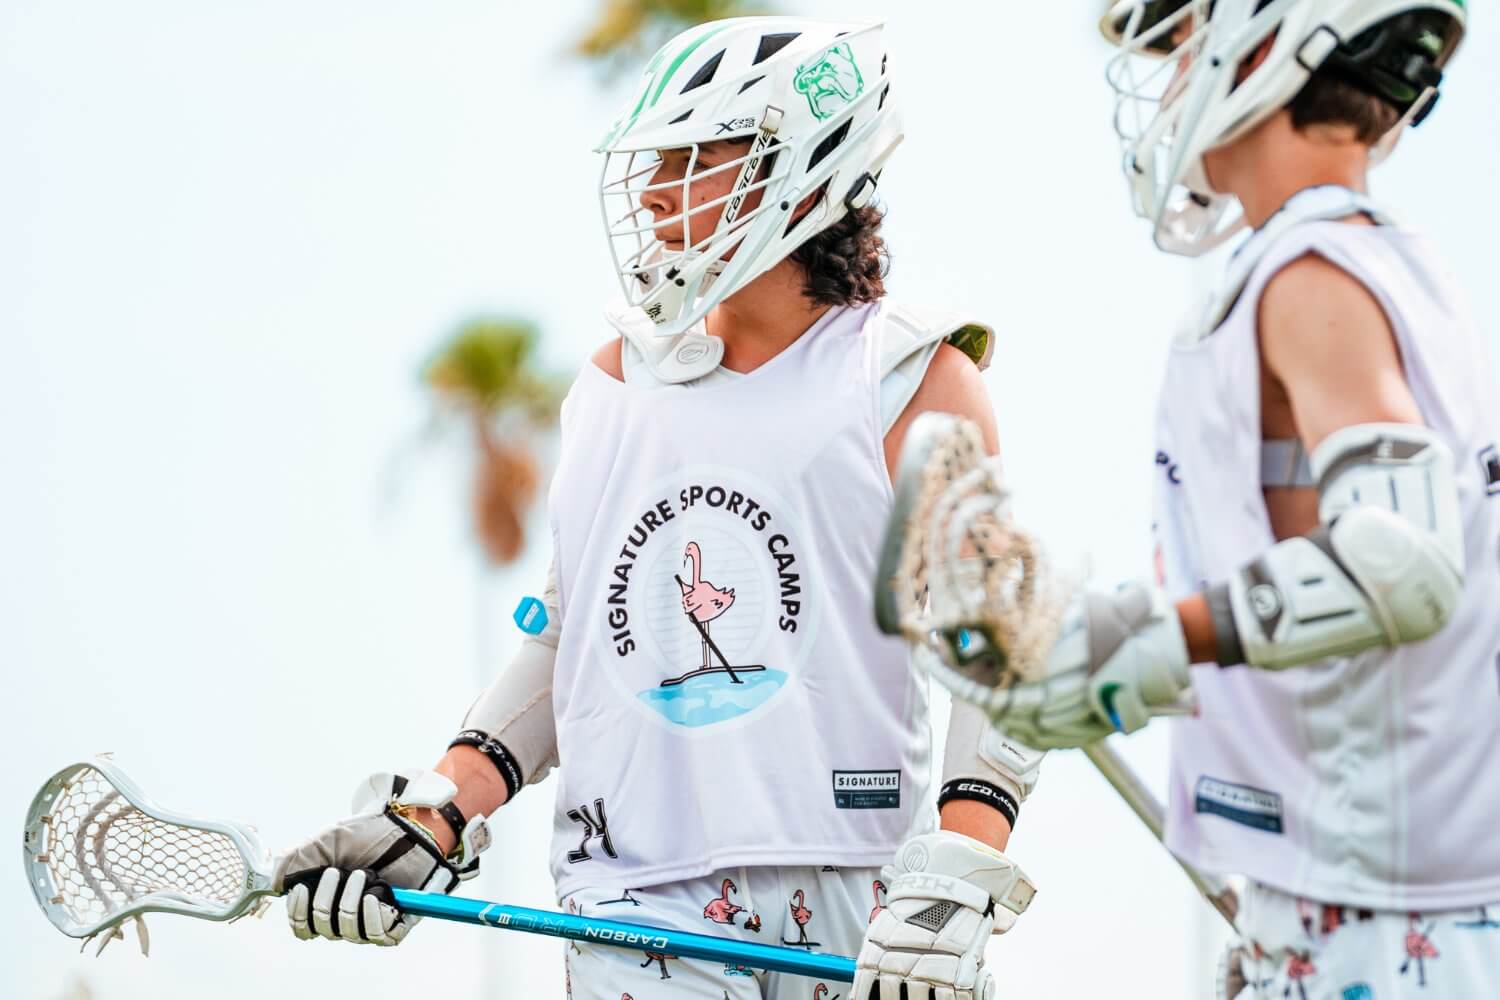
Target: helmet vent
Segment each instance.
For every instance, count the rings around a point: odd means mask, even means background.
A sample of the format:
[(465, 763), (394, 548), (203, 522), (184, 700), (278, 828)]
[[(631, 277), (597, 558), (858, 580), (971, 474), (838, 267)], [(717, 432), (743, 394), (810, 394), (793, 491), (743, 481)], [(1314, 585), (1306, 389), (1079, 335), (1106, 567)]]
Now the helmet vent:
[(695, 109), (689, 109), (677, 117), (671, 120), (668, 124), (678, 124), (687, 120)]
[(742, 94), (755, 85), (766, 78), (763, 76), (759, 76), (745, 82), (737, 93)]
[(683, 87), (680, 93), (684, 94), (711, 82), (715, 75), (724, 55), (724, 50), (720, 50), (704, 63), (693, 75)]
[(816, 146), (811, 155), (808, 168), (810, 170), (817, 166), (819, 162), (833, 152), (847, 137), (853, 120), (846, 119), (843, 124)]
[(752, 65), (758, 64), (775, 54), (798, 37), (801, 33), (793, 32), (763, 35), (760, 39), (755, 57), (752, 61)]
[(882, 90), (877, 106), (877, 110), (882, 110), (890, 89), (890, 84), (887, 84)]

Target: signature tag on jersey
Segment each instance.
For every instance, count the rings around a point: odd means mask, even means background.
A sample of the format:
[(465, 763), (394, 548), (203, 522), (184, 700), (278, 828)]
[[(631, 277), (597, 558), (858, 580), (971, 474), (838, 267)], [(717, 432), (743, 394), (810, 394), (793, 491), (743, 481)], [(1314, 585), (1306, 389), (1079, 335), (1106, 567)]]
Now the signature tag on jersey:
[(1207, 776), (1198, 778), (1195, 797), (1195, 813), (1212, 814), (1249, 827), (1271, 833), (1280, 834), (1284, 833), (1282, 817), (1282, 797), (1277, 793), (1244, 785), (1227, 782)]
[(882, 771), (832, 771), (835, 806), (840, 809), (892, 809), (900, 807), (900, 770)]

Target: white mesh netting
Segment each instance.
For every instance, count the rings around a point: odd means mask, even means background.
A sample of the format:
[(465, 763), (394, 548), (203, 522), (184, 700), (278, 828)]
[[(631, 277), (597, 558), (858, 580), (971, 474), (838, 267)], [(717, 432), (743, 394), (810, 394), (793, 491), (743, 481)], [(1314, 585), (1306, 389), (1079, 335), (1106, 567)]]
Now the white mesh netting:
[(175, 902), (223, 910), (242, 897), (247, 881), (247, 866), (235, 842), (225, 834), (166, 822), (139, 811), (97, 770), (87, 766), (71, 777), (40, 819), (47, 833), (36, 858), (50, 875), (51, 905), (64, 908), (76, 932), (96, 927), (155, 893), (169, 896)]
[(1008, 491), (1001, 481), (997, 459), (987, 456), (978, 429), (971, 422), (949, 418), (943, 430), (922, 438), (928, 450), (905, 524), (900, 563), (894, 581), (898, 612), (910, 639), (925, 641), (933, 630), (964, 632), (963, 644), (988, 640), (1001, 654), (955, 665), (960, 671), (990, 687), (1007, 687), (1019, 680), (1033, 679), (1044, 670), (1047, 656), (1058, 634), (1069, 588), (1050, 568), (1036, 540), (1016, 525), (1011, 515)]

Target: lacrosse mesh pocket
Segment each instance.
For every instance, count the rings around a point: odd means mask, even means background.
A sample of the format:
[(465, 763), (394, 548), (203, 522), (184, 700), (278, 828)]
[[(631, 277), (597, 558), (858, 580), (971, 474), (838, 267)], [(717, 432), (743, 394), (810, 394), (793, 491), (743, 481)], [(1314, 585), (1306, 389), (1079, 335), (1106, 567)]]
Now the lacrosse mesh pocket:
[(887, 552), (897, 557), (883, 569), (882, 585), (888, 589), (887, 618), (914, 643), (930, 643), (935, 634), (947, 640), (941, 656), (951, 669), (988, 688), (1003, 688), (1041, 672), (1058, 632), (1069, 585), (1053, 571), (1035, 539), (1015, 523), (1011, 513), (1010, 493), (1001, 476), (998, 459), (987, 455), (978, 428), (973, 423), (944, 414), (923, 414), (913, 425), (903, 452)]
[(205, 828), (156, 816), (142, 808), (156, 810), (117, 785), (98, 765), (83, 763), (63, 770), (44, 786), (33, 802), (26, 830), (28, 877), (34, 894), (53, 923), (68, 935), (86, 938), (140, 913), (159, 909), (223, 920), (242, 913), (255, 880), (242, 844), (226, 831)]

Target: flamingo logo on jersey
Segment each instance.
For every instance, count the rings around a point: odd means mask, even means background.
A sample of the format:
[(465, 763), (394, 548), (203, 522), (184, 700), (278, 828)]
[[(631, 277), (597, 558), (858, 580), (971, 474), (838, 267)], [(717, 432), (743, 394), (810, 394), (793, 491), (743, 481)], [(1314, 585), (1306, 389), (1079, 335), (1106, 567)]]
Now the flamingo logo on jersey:
[(767, 486), (737, 471), (715, 468), (686, 468), (651, 485), (634, 510), (639, 511), (618, 534), (622, 541), (610, 571), (604, 575), (598, 618), (604, 626), (606, 674), (634, 703), (675, 727), (702, 728), (739, 718), (766, 706), (789, 681), (805, 658), (817, 612), (807, 580), (813, 574), (811, 546), (785, 503)]

